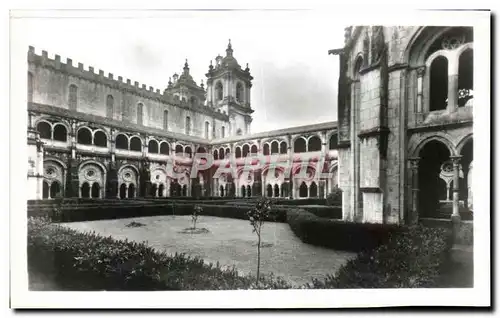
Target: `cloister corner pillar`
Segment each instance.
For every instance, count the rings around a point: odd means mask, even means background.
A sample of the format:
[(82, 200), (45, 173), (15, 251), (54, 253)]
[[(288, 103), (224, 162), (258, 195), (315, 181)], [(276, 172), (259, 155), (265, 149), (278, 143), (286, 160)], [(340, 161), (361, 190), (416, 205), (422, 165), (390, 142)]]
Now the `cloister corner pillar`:
[(419, 191), (419, 187), (418, 170), (420, 159), (419, 157), (409, 158), (411, 170), (412, 189), (411, 206), (411, 210), (409, 220), (408, 220), (410, 225), (414, 225), (418, 223), (418, 211)]

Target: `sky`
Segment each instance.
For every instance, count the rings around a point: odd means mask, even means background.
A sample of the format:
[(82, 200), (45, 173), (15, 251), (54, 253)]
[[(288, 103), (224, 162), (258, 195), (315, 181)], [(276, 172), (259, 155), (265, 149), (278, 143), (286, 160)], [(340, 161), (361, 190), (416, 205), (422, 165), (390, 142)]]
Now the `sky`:
[(233, 55), (244, 69), (247, 62), (254, 78), (251, 96), (253, 112), (252, 133), (336, 120), (337, 108), (338, 56), (328, 55), (328, 50), (344, 46), (344, 26), (336, 23), (332, 15), (314, 11), (192, 11), (105, 12), (85, 11), (84, 12), (30, 13), (30, 18), (14, 18), (11, 23), (11, 44), (21, 52), (27, 52), (29, 45), (34, 46), (37, 54), (46, 49), (51, 59), (57, 53), (65, 63), (67, 57), (73, 59), (73, 65), (84, 64), (85, 69), (92, 65), (96, 73), (100, 68), (106, 73), (113, 73), (115, 78), (122, 76), (162, 91), (167, 85), (169, 78), (176, 72), (181, 74), (185, 59), (188, 59), (191, 74), (197, 83), (205, 82), (209, 64), (219, 54), (224, 57), (229, 38), (234, 51)]

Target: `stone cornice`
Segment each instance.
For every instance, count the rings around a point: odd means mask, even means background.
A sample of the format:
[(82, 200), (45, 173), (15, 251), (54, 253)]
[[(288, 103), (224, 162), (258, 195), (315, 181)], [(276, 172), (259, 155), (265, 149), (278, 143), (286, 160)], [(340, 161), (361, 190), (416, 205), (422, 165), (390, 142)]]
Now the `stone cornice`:
[(413, 133), (417, 132), (432, 131), (443, 130), (443, 127), (448, 128), (456, 128), (472, 126), (474, 121), (470, 120), (466, 120), (464, 121), (451, 122), (445, 123), (447, 122), (437, 124), (427, 125), (419, 125), (415, 127), (408, 128), (408, 131)]
[(337, 145), (337, 148), (342, 149), (350, 148), (351, 147), (351, 143), (350, 140), (345, 140), (343, 141), (339, 141)]
[(375, 127), (370, 129), (360, 131), (358, 135), (359, 138), (366, 138), (379, 136), (384, 134), (388, 134), (390, 130), (386, 127), (380, 126), (379, 127)]

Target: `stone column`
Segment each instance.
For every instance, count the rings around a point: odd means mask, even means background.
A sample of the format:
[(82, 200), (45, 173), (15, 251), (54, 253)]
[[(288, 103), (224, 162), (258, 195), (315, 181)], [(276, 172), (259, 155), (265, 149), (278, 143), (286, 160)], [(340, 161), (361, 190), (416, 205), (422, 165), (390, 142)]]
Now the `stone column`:
[(448, 70), (448, 101), (447, 110), (451, 112), (456, 111), (458, 107), (458, 58), (453, 59), (449, 59), (448, 62), (449, 63)]
[(412, 189), (411, 206), (411, 214), (409, 220), (410, 225), (416, 224), (418, 221), (418, 210), (419, 190), (418, 169), (420, 157), (409, 158), (411, 170)]
[(425, 70), (426, 70), (425, 66), (424, 66), (417, 68), (417, 108), (416, 112), (418, 113), (422, 113), (423, 111), (423, 78), (425, 74)]
[(451, 156), (450, 159), (452, 160), (453, 166), (453, 199), (452, 197), (453, 203), (452, 217), (460, 217), (459, 212), (459, 172), (460, 160), (462, 156)]

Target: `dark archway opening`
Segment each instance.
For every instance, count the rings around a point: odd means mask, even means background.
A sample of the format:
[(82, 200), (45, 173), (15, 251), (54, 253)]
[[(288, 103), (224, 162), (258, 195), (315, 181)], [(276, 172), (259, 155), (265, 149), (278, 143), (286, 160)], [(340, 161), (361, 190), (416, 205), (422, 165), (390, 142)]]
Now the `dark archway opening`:
[(440, 178), (441, 168), (444, 163), (448, 161), (450, 157), (450, 153), (447, 147), (441, 142), (434, 140), (427, 143), (421, 150), (419, 154), (420, 157), (418, 175), (419, 183), (419, 217), (444, 217), (440, 212), (441, 205), (439, 200), (444, 201), (448, 196), (446, 185), (443, 179)]
[(279, 197), (280, 195), (280, 188), (278, 184), (275, 184), (274, 187), (274, 197)]
[(135, 184), (131, 183), (130, 185), (129, 183), (128, 192), (128, 198), (135, 198), (135, 190), (136, 192)]
[(88, 183), (86, 182), (84, 182), (81, 187), (81, 197), (84, 198), (89, 198), (90, 196), (90, 187)]
[(318, 195), (318, 188), (315, 182), (312, 182), (309, 189), (309, 197), (317, 197)]
[(302, 182), (299, 188), (299, 197), (304, 198), (308, 196), (308, 188), (306, 184), (304, 183), (306, 182)]
[(225, 190), (223, 185), (222, 184), (219, 188), (219, 195), (222, 197), (224, 197), (225, 193), (224, 189)]
[(430, 111), (442, 110), (446, 109), (447, 105), (448, 89), (448, 61), (444, 56), (440, 56), (435, 58), (431, 64), (430, 75)]
[[(463, 178), (459, 180), (461, 181), (459, 191), (459, 198), (462, 202), (462, 206), (468, 211), (473, 211), (473, 198), (472, 179), (473, 167), (472, 169), (473, 157), (473, 139), (468, 140), (461, 150), (460, 155), (462, 156), (461, 161), (461, 165), (463, 173)], [(463, 215), (463, 218), (472, 219), (472, 213), (467, 213), (467, 215)]]
[(308, 152), (317, 151), (321, 151), (321, 142), (320, 138), (316, 136), (312, 136), (308, 141)]
[(187, 196), (187, 185), (183, 185), (182, 188), (182, 196), (185, 197)]
[(247, 185), (247, 189), (246, 193), (247, 197), (251, 197), (252, 195), (252, 187), (249, 185)]
[(51, 139), (52, 129), (50, 125), (48, 123), (44, 122), (40, 122), (37, 126), (37, 131), (39, 132), (40, 136), (40, 138), (45, 139)]
[(100, 196), (100, 187), (98, 183), (96, 182), (94, 182), (92, 186), (92, 189), (91, 194), (92, 198), (99, 198)]
[(473, 49), (468, 49), (461, 54), (459, 59), (458, 90), (458, 106), (461, 107), (465, 106), (469, 100), (473, 99)]
[(122, 183), (124, 184), (121, 184), (120, 189), (120, 199), (125, 199), (126, 197), (126, 193), (127, 189), (126, 188), (126, 184)]
[(280, 154), (286, 154), (287, 152), (287, 143), (283, 141), (283, 142), (280, 143)]
[(141, 140), (137, 137), (132, 137), (130, 141), (130, 150), (133, 151), (139, 151), (139, 153), (142, 149)]
[(50, 197), (53, 198), (57, 198), (61, 197), (61, 188), (59, 182), (55, 181), (51, 183), (50, 190)]
[(306, 151), (306, 143), (304, 139), (300, 137), (294, 141), (294, 153), (301, 153)]
[(167, 155), (169, 155), (169, 147), (168, 143), (164, 142), (160, 144), (160, 154)]
[(163, 197), (164, 196), (163, 193), (165, 188), (164, 184), (160, 184), (158, 190), (158, 195), (159, 197)]
[(263, 149), (263, 155), (269, 155), (270, 153), (270, 148), (269, 144), (265, 143), (267, 144), (264, 144)]
[(273, 141), (271, 144), (271, 154), (278, 154), (279, 152), (279, 145), (277, 141)]
[(150, 140), (148, 144), (148, 153), (158, 154), (158, 145), (157, 141), (153, 140)]
[(116, 137), (116, 148), (119, 149), (128, 150), (128, 138), (124, 135), (121, 134)]
[(56, 125), (54, 128), (54, 140), (65, 142), (67, 141), (67, 130), (65, 126), (61, 125)]
[(241, 195), (242, 197), (246, 197), (246, 188), (243, 184), (241, 187)]
[(49, 184), (45, 181), (43, 181), (43, 189), (42, 198), (45, 199), (49, 198)]
[(94, 145), (96, 146), (103, 147), (107, 147), (107, 138), (104, 132), (100, 131), (96, 131), (94, 135)]
[(92, 144), (92, 136), (90, 130), (89, 130), (86, 128), (82, 128), (78, 130), (77, 138), (77, 142), (80, 144), (88, 145)]
[(272, 185), (268, 184), (267, 187), (267, 197), (272, 197), (273, 193), (273, 189)]

